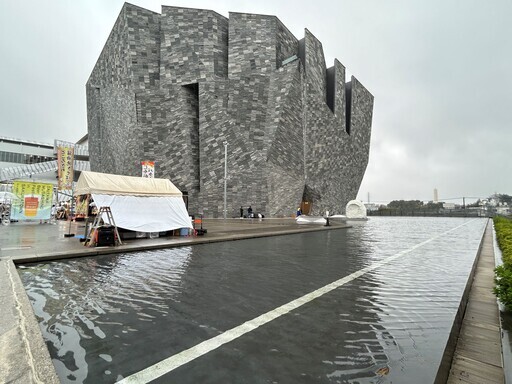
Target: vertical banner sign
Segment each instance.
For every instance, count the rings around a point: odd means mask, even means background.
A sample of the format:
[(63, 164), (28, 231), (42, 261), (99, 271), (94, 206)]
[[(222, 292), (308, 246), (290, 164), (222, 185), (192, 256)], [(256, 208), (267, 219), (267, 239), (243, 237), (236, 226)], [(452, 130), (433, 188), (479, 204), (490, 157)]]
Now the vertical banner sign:
[(141, 162), (142, 166), (142, 177), (145, 178), (155, 178), (154, 167), (155, 162), (153, 161), (143, 161)]
[(12, 192), (17, 197), (12, 201), (11, 212), (11, 219), (16, 220), (46, 220), (50, 219), (53, 196), (53, 185), (51, 184), (36, 183), (24, 181), (14, 181)]
[(89, 195), (80, 195), (75, 198), (75, 217), (78, 218), (84, 218), (88, 216), (89, 200)]
[(72, 185), (74, 172), (73, 168), (74, 156), (74, 148), (70, 147), (59, 147), (57, 152), (58, 156), (58, 186), (59, 190), (72, 190)]

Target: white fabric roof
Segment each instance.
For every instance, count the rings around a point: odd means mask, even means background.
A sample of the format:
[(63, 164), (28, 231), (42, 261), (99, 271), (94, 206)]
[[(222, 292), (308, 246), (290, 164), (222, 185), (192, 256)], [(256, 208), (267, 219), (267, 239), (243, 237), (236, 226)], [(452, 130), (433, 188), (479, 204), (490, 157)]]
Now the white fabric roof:
[(167, 179), (147, 178), (117, 175), (87, 171), (82, 171), (77, 183), (74, 195), (92, 194), (115, 195), (138, 196), (182, 196), (181, 192), (171, 181)]

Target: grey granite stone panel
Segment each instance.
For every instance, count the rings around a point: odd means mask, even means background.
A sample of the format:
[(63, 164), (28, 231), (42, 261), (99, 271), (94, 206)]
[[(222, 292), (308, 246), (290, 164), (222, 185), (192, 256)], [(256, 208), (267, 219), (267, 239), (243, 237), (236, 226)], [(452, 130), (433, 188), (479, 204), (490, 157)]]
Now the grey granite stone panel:
[(160, 71), (162, 86), (167, 87), (173, 84), (183, 84), (210, 81), (217, 77), (227, 77), (228, 19), (212, 11), (196, 9), (172, 7), (163, 6), (161, 20), (161, 52)]
[[(334, 74), (334, 113), (327, 105), (325, 97), (323, 62), (324, 58), (321, 45), (307, 30), (305, 39), (306, 85), (305, 127), (306, 135), (305, 141), (306, 175), (306, 186), (312, 202), (312, 214), (321, 214), (326, 210), (337, 213), (342, 213), (347, 202), (356, 196), (362, 178), (354, 178), (350, 169), (356, 169), (363, 175), (367, 161), (360, 164), (357, 153), (366, 151), (366, 160), (368, 148), (360, 146), (360, 141), (356, 136), (352, 137), (346, 133), (345, 118), (345, 92), (344, 81), (345, 71), (343, 66), (336, 60), (333, 68)], [(361, 119), (364, 114), (366, 110), (361, 110)]]
[(256, 71), (263, 74), (272, 72), (276, 67), (277, 18), (273, 16), (257, 15), (241, 13), (230, 13), (229, 24), (229, 78), (235, 78)]
[(374, 98), (370, 93), (353, 75), (351, 80), (352, 86), (352, 98), (351, 137), (353, 137), (353, 151), (357, 156), (357, 161), (361, 169), (362, 167), (362, 176), (368, 162), (371, 134), (373, 107)]
[(224, 157), (225, 149), (223, 142), (228, 141), (228, 154), (227, 165), (229, 177), (228, 184), (228, 192), (230, 206), (234, 198), (234, 193), (239, 194), (241, 190), (234, 190), (234, 186), (239, 186), (233, 165), (233, 157), (241, 155), (242, 147), (238, 145), (240, 141), (236, 134), (228, 111), (229, 99), (229, 82), (225, 80), (219, 80), (214, 82), (208, 82), (200, 85), (199, 94), (199, 138), (201, 173), (200, 188), (200, 196), (197, 207), (198, 211), (204, 210), (205, 215), (216, 217), (223, 217), (224, 164)]
[(266, 171), (268, 176), (267, 189), (268, 198), (267, 211), (271, 216), (288, 216), (295, 212), (301, 201), (305, 183), (304, 172), (304, 141), (302, 119), (302, 91), (301, 76), (295, 66), (291, 65), (280, 69), (272, 86), (277, 89), (278, 94), (272, 99), (277, 113), (277, 129), (271, 136), (270, 146), (267, 152), (267, 160)]
[(317, 92), (323, 95), (324, 101), (326, 96), (326, 67), (322, 44), (309, 30), (305, 29), (305, 60), (304, 67), (306, 72), (306, 76), (308, 80), (308, 92)]
[(160, 15), (142, 8), (129, 4), (125, 4), (125, 12), (128, 28), (129, 64), (133, 88), (142, 89), (157, 88), (159, 84), (160, 71), (159, 67), (160, 49)]
[(245, 206), (251, 204), (256, 209), (262, 210), (266, 209), (266, 201), (264, 192), (266, 181), (264, 175), (265, 153), (265, 120), (268, 101), (269, 77), (256, 74), (252, 76), (247, 76), (238, 81), (229, 80), (229, 93), (237, 96), (229, 97), (228, 112), (230, 119), (230, 124), (228, 134), (228, 141), (230, 145), (230, 177), (239, 184), (238, 193), (232, 197), (239, 200), (241, 205)]
[(267, 165), (268, 178), (267, 187), (268, 203), (265, 211), (265, 215), (272, 217), (285, 217), (294, 216), (301, 202), (305, 185), (304, 178), (284, 171), (283, 169), (271, 163)]
[(100, 88), (93, 87), (88, 83), (86, 86), (87, 114), (89, 145), (89, 155), (90, 166), (92, 170), (97, 170), (102, 169), (101, 165), (102, 153), (102, 147), (100, 137), (100, 110), (101, 106), (100, 93)]
[(335, 79), (335, 100), (334, 111), (336, 123), (340, 128), (341, 132), (346, 132), (346, 113), (345, 86), (345, 68), (336, 58), (334, 63)]
[(277, 88), (279, 94), (272, 99), (277, 117), (276, 132), (267, 134), (270, 138), (267, 156), (267, 162), (272, 163), (277, 166), (285, 172), (292, 174), (296, 178), (304, 178), (304, 148), (303, 144), (304, 140), (302, 125), (302, 110), (301, 83), (300, 74), (291, 66), (288, 71), (283, 68), (274, 82), (273, 87)]
[(97, 61), (87, 83), (93, 86), (112, 85), (125, 88), (131, 86), (130, 57), (128, 39), (128, 25), (126, 17), (127, 4), (125, 4), (120, 13)]
[(276, 64), (277, 68), (281, 67), (284, 60), (288, 59), (293, 56), (299, 56), (299, 43), (297, 39), (286, 27), (278, 18), (277, 21), (277, 26), (276, 49)]
[[(121, 174), (136, 174), (136, 169), (140, 175), (140, 160), (144, 160), (138, 137), (141, 133), (137, 130), (136, 117), (136, 110), (135, 95), (133, 91), (120, 88), (106, 87), (102, 87), (99, 92), (101, 105), (100, 114), (99, 136), (89, 137), (89, 144), (94, 147), (99, 145), (101, 149), (100, 165), (102, 172)], [(93, 163), (91, 163), (91, 170), (97, 170)]]
[(143, 113), (138, 114), (138, 131), (145, 133), (138, 143), (142, 147), (145, 158), (140, 160), (155, 160), (155, 176), (161, 178), (170, 178), (180, 190), (188, 192), (190, 196), (197, 198), (199, 183), (198, 142), (198, 118), (197, 111), (198, 101), (194, 87), (175, 86), (171, 89), (141, 93), (137, 93), (137, 105)]
[(108, 38), (88, 81), (92, 86), (113, 85), (124, 88), (145, 88), (158, 86), (159, 74), (158, 60), (160, 55), (159, 48), (159, 21), (160, 15), (140, 7), (125, 3), (111, 33)]

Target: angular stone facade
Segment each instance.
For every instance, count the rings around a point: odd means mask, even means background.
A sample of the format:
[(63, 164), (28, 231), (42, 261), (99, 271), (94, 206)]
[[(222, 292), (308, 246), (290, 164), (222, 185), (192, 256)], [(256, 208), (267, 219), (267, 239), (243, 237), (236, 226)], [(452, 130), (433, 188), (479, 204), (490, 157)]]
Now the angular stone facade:
[(303, 39), (297, 40), (275, 16), (235, 13), (226, 18), (212, 11), (163, 6), (160, 14), (125, 3), (86, 85), (91, 170), (95, 171), (137, 176), (141, 174), (140, 160), (154, 160), (156, 177), (168, 178), (189, 196), (189, 212), (196, 213), (203, 211), (207, 217), (222, 217), (224, 212), (224, 140), (228, 143), (227, 217), (238, 216), (240, 206), (252, 206), (255, 212), (261, 212), (268, 216), (291, 216), (302, 202), (308, 202), (313, 215), (325, 212), (342, 213), (347, 202), (356, 197), (368, 160), (373, 104), (373, 97), (355, 77), (345, 84), (345, 67), (336, 59), (333, 67), (326, 69), (322, 45), (307, 29)]

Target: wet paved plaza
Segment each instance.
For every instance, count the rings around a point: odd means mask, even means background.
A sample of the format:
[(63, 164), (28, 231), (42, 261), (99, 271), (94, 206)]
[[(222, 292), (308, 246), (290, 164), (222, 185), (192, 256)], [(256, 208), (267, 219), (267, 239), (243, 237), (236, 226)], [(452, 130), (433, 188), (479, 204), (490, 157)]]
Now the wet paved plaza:
[(475, 258), (485, 225), (486, 219), (398, 218), (373, 218), (366, 223), (355, 223), (352, 228), (131, 253), (108, 255), (21, 266), (19, 271), (39, 321), (61, 382), (109, 383), (123, 379), (127, 382), (196, 383), (313, 383), (429, 383), (434, 382), (459, 303)]

